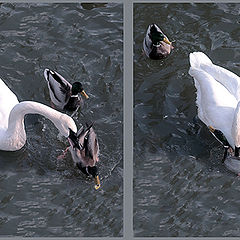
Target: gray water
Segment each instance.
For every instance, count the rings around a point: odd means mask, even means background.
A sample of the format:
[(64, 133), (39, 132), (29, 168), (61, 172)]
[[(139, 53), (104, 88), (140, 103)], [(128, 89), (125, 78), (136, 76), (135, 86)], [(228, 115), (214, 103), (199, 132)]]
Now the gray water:
[(123, 173), (122, 140), (122, 106), (123, 46), (123, 9), (122, 4), (82, 4), (78, 3), (70, 4), (5, 4), (0, 4), (0, 76), (14, 93), (18, 96), (19, 101), (31, 100), (50, 105), (50, 99), (48, 89), (43, 74), (45, 68), (56, 70), (70, 82), (81, 81), (89, 97), (82, 110), (85, 116), (77, 114), (74, 119), (78, 127), (88, 121), (95, 121), (95, 130), (98, 136), (100, 147), (100, 161), (98, 165), (102, 187), (96, 191), (92, 179), (86, 178), (73, 164), (70, 153), (62, 160), (56, 159), (68, 145), (67, 139), (58, 136), (58, 131), (50, 121), (38, 115), (29, 115), (25, 118), (27, 137), (27, 144), (22, 150), (15, 152), (0, 152), (0, 236), (68, 237), (91, 236), (122, 236), (123, 187), (122, 182)]
[[(182, 236), (206, 236), (210, 237), (231, 236), (240, 236), (239, 224), (240, 220), (240, 178), (226, 169), (221, 162), (223, 155), (223, 149), (208, 131), (206, 127), (196, 118), (197, 112), (195, 101), (196, 95), (193, 80), (188, 74), (189, 66), (188, 56), (190, 52), (201, 51), (207, 54), (215, 64), (221, 65), (239, 75), (240, 46), (239, 42), (240, 30), (240, 4), (134, 4), (134, 143), (134, 236), (146, 236), (150, 237), (159, 236), (171, 237)], [(150, 23), (157, 23), (171, 41), (176, 40), (173, 44), (175, 48), (167, 59), (157, 61), (148, 59), (142, 55), (142, 43), (147, 27)]]

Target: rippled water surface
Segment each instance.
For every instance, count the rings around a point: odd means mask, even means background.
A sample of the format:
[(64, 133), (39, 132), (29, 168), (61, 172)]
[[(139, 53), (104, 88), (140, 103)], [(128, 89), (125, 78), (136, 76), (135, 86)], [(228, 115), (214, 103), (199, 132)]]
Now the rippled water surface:
[[(188, 75), (189, 63), (188, 56), (190, 52), (201, 51), (205, 53), (216, 63), (240, 75), (239, 67), (240, 55), (240, 4), (182, 4), (134, 4), (134, 102), (134, 194), (134, 236), (240, 236), (239, 224), (240, 220), (240, 178), (228, 171), (221, 162), (223, 150), (201, 122), (195, 118), (197, 111), (195, 103), (196, 92), (192, 78)], [(170, 56), (164, 60), (156, 61), (148, 59), (142, 55), (142, 42), (148, 25), (154, 22), (158, 24), (173, 43), (175, 48)]]
[(0, 76), (18, 97), (20, 101), (25, 100), (34, 100), (50, 106), (49, 92), (42, 72), (47, 67), (57, 71), (71, 82), (80, 80), (90, 98), (85, 103), (83, 111), (85, 117), (79, 114), (74, 119), (79, 127), (87, 121), (95, 121), (95, 130), (98, 136), (101, 151), (99, 168), (102, 187), (96, 192), (93, 181), (85, 177), (73, 164), (70, 153), (62, 160), (56, 159), (68, 145), (67, 140), (58, 136), (58, 131), (50, 121), (38, 115), (28, 115), (25, 120), (27, 135), (27, 144), (22, 150), (15, 152), (0, 152), (0, 236), (39, 236), (46, 237), (67, 236), (71, 237), (84, 236), (122, 236), (122, 200), (123, 196), (122, 183), (122, 80), (123, 70), (123, 29), (122, 4), (79, 4), (0, 4)]

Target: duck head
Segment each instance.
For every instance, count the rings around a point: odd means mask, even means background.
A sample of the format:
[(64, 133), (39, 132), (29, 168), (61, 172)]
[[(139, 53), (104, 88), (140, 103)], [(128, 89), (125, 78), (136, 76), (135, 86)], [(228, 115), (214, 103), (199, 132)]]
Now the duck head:
[(88, 176), (92, 176), (94, 178), (95, 186), (96, 191), (99, 187), (100, 189), (100, 181), (98, 173), (98, 168), (95, 166), (84, 166), (80, 163), (82, 162), (79, 162), (76, 164), (79, 169), (86, 175)]
[(72, 95), (77, 95), (79, 93), (87, 99), (89, 98), (89, 97), (84, 90), (82, 84), (79, 82), (74, 82), (72, 85)]
[(155, 24), (152, 24), (150, 29), (150, 33), (149, 36), (152, 41), (153, 45), (159, 45), (161, 41), (162, 41), (170, 45), (171, 45), (171, 42), (166, 38), (162, 32), (158, 30)]

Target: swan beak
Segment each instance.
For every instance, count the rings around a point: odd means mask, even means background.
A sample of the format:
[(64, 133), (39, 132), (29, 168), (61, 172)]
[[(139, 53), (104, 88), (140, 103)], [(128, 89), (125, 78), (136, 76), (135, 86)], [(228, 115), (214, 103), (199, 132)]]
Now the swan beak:
[(89, 97), (83, 89), (81, 92), (82, 97), (83, 96), (87, 99), (89, 99)]
[(163, 41), (168, 44), (171, 45), (172, 43), (166, 38), (164, 38)]
[(97, 174), (97, 177), (96, 175), (94, 179), (95, 183), (95, 188), (96, 190), (100, 188), (101, 185), (100, 184), (99, 176)]

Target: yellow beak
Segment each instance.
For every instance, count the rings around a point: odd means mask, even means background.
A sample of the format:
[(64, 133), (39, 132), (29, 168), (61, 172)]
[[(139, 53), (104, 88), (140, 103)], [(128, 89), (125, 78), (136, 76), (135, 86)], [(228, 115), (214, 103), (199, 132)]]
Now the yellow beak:
[(208, 127), (211, 133), (212, 131), (212, 134), (215, 130), (212, 126), (208, 126)]
[(82, 90), (81, 95), (85, 97), (87, 99), (90, 97), (84, 92), (86, 91)]
[(95, 182), (95, 188), (96, 190), (100, 188), (101, 185), (100, 184), (99, 176), (96, 176), (94, 180)]
[(171, 45), (172, 43), (166, 38), (164, 38), (163, 41), (168, 44)]

